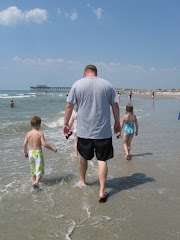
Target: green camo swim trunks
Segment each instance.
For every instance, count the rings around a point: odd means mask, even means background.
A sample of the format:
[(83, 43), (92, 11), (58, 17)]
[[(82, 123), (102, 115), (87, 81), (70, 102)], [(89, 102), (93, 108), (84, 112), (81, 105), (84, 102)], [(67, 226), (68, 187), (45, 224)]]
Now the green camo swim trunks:
[(44, 174), (44, 159), (43, 154), (41, 150), (29, 150), (29, 159), (31, 171), (32, 176), (43, 176)]

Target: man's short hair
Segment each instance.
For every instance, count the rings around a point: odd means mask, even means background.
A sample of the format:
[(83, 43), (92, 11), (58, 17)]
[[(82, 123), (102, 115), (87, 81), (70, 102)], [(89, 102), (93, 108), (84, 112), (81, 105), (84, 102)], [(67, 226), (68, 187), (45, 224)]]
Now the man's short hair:
[(85, 73), (87, 70), (90, 70), (94, 72), (97, 77), (97, 69), (95, 65), (87, 65), (84, 70)]
[(39, 126), (41, 123), (41, 118), (38, 116), (33, 116), (31, 119), (31, 125), (32, 127)]

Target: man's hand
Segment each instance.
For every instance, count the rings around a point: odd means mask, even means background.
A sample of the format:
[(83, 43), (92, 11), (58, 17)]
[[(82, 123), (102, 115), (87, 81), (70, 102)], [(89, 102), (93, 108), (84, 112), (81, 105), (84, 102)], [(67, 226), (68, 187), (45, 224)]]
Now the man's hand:
[(71, 130), (68, 124), (64, 124), (63, 127), (63, 133), (66, 137), (67, 136), (71, 133)]
[(28, 158), (28, 153), (24, 153), (24, 157), (27, 158)]
[(121, 129), (119, 121), (117, 124), (115, 121), (114, 128), (114, 133), (118, 135), (116, 136), (120, 136), (121, 134)]

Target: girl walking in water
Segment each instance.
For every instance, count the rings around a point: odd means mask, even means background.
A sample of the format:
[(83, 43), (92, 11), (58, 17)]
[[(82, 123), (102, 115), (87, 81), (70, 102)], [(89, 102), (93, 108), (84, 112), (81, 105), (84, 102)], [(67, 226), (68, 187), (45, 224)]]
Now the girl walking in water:
[[(132, 139), (133, 139), (134, 133), (135, 131), (135, 136), (139, 135), (138, 134), (138, 124), (136, 116), (133, 113), (133, 106), (131, 104), (127, 104), (126, 107), (126, 115), (123, 116), (121, 126), (121, 130), (125, 125), (124, 131), (123, 142), (124, 148), (126, 155), (126, 159), (129, 160), (130, 158), (131, 143)], [(134, 126), (135, 124), (135, 128)]]

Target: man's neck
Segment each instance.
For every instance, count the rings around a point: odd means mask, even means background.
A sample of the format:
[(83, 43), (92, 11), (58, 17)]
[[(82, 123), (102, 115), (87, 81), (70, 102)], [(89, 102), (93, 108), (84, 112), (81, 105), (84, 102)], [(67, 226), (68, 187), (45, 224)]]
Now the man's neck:
[(96, 76), (92, 73), (93, 74), (89, 73), (85, 75), (85, 78), (93, 78), (98, 77)]

